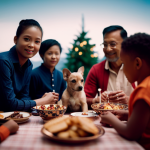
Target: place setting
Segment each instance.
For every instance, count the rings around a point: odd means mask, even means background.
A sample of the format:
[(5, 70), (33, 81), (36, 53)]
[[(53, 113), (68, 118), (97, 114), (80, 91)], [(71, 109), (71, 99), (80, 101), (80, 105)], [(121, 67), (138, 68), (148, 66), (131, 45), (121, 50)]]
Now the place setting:
[[(35, 109), (39, 115), (43, 120), (44, 123), (43, 126), (41, 130), (42, 134), (51, 140), (55, 142), (67, 143), (72, 144), (82, 143), (87, 141), (91, 141), (97, 139), (97, 138), (102, 136), (105, 132), (102, 126), (98, 125), (95, 125), (91, 119), (92, 118), (97, 118), (99, 117), (97, 113), (95, 111), (91, 110), (90, 110), (85, 114), (82, 112), (75, 112), (69, 113), (71, 114), (66, 113), (66, 107), (62, 105), (54, 104), (51, 104), (47, 105), (42, 105), (33, 107), (34, 111)], [(92, 133), (93, 130), (95, 130), (96, 131)]]
[[(98, 89), (98, 93), (99, 103), (95, 103), (91, 105), (92, 110), (88, 110), (88, 112), (81, 112), (83, 111), (78, 112), (74, 112), (66, 113), (67, 108), (65, 106), (57, 104), (53, 104), (43, 105), (33, 107), (33, 111), (34, 109), (42, 119), (44, 124), (42, 128), (41, 129), (42, 134), (48, 138), (49, 139), (55, 142), (74, 144), (81, 143), (94, 140), (104, 135), (105, 131), (102, 125), (101, 124), (97, 125), (94, 124), (94, 120), (99, 120), (99, 116), (102, 112), (107, 111), (120, 110), (127, 109), (127, 106), (122, 104), (116, 103), (107, 102), (103, 103), (101, 101), (101, 89)], [(92, 131), (95, 130), (93, 134)]]
[(27, 122), (28, 121), (30, 116), (31, 116), (31, 113), (27, 112), (17, 111), (13, 111), (15, 112), (6, 112), (0, 113), (0, 124), (2, 124), (11, 119), (15, 121), (15, 122), (19, 124), (22, 123)]

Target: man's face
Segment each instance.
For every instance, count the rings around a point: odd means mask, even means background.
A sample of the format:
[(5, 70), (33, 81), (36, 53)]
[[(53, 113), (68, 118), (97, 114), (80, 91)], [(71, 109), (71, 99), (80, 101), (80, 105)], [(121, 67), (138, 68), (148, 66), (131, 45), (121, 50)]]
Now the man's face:
[(119, 60), (120, 60), (120, 58), (121, 44), (123, 40), (120, 34), (121, 30), (115, 30), (117, 31), (113, 31), (105, 34), (104, 37), (104, 43), (103, 41), (104, 46), (103, 50), (105, 54), (106, 59), (110, 62), (115, 62)]

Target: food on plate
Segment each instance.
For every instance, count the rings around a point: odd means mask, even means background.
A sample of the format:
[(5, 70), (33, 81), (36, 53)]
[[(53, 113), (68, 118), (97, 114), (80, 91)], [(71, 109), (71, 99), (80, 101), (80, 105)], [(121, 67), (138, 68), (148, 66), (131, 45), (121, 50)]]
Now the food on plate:
[(83, 112), (82, 115), (88, 115), (88, 113), (87, 112)]
[(68, 128), (68, 124), (70, 124), (69, 116), (62, 116), (64, 117), (59, 117), (51, 120), (49, 121), (45, 124), (44, 123), (44, 128), (53, 133), (56, 133), (60, 131), (64, 130)]
[(98, 129), (93, 122), (89, 118), (77, 117), (66, 116), (62, 116), (62, 117), (55, 118), (51, 120), (44, 124), (44, 128), (55, 135), (61, 138), (70, 138), (85, 137), (98, 134), (99, 130)]
[(64, 108), (65, 106), (56, 105), (52, 104), (48, 105), (42, 105), (38, 107), (38, 106), (35, 107), (41, 110), (62, 110), (66, 108)]
[(16, 119), (23, 118), (23, 114), (20, 114), (20, 112), (15, 112), (10, 115), (4, 118), (5, 119), (11, 118)]
[(100, 103), (96, 105), (93, 105), (93, 109), (98, 109), (111, 110), (117, 110), (124, 109), (124, 105), (116, 105), (112, 103)]
[(4, 117), (1, 113), (0, 115), (0, 119), (3, 119)]

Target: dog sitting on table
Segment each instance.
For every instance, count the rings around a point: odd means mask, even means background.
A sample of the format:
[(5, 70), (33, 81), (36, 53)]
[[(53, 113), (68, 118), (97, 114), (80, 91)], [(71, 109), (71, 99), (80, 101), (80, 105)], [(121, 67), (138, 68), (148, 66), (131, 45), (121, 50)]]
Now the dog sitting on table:
[(82, 110), (83, 114), (85, 114), (86, 115), (88, 111), (88, 106), (86, 100), (86, 96), (84, 90), (84, 81), (83, 76), (84, 70), (84, 66), (83, 66), (79, 68), (77, 72), (74, 72), (72, 73), (66, 68), (63, 69), (63, 77), (64, 79), (67, 83), (67, 87), (65, 91), (64, 91), (61, 99), (62, 101), (62, 105), (66, 106), (67, 110), (72, 111), (72, 112), (75, 111), (75, 112), (80, 111)]

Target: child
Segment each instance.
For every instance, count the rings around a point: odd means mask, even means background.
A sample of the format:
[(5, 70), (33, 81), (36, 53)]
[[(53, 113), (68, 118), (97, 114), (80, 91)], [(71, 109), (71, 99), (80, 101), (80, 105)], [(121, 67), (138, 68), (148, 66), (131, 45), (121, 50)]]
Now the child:
[(21, 110), (19, 111), (28, 110), (37, 105), (42, 105), (50, 103), (53, 103), (58, 100), (58, 94), (52, 93), (47, 93), (44, 97), (39, 99), (31, 100), (29, 96), (29, 87), (32, 68), (32, 64), (29, 59), (30, 58), (32, 57), (39, 51), (42, 39), (43, 32), (41, 27), (39, 23), (36, 21), (32, 19), (26, 19), (28, 20), (24, 20), (20, 21), (14, 40), (15, 46), (13, 46), (10, 50), (6, 52), (0, 53), (0, 111), (10, 111)]
[[(122, 122), (110, 112), (107, 112), (101, 115), (101, 122), (104, 123), (111, 124), (116, 130), (119, 134), (126, 138), (130, 140), (135, 140), (141, 144), (145, 149), (150, 149), (150, 57), (150, 35), (143, 33), (138, 33), (132, 36), (131, 36), (123, 41), (122, 46), (121, 55), (120, 53), (121, 59), (124, 65), (123, 70), (126, 76), (130, 83), (132, 83), (136, 81), (138, 82), (138, 86), (136, 88), (132, 93), (130, 97), (129, 104), (129, 113), (127, 125)], [(124, 110), (124, 113), (120, 111), (118, 111), (114, 112), (118, 115), (121, 120), (127, 116), (127, 114)]]
[(9, 135), (10, 134), (11, 134), (15, 133), (18, 129), (19, 127), (17, 123), (13, 120), (10, 120), (8, 121), (1, 126), (0, 127), (0, 142), (4, 141)]
[(63, 78), (63, 74), (55, 68), (58, 62), (59, 62), (60, 56), (62, 49), (60, 43), (55, 40), (51, 39), (49, 39), (44, 41), (43, 41), (40, 48), (39, 53), (43, 61), (43, 63), (38, 67), (33, 70), (32, 73), (30, 85), (30, 95), (32, 98), (33, 99), (40, 98), (45, 94), (43, 93), (48, 92), (59, 93), (59, 100), (61, 97), (63, 92), (66, 88), (66, 82)]

